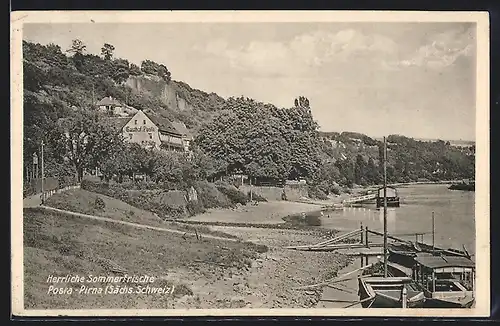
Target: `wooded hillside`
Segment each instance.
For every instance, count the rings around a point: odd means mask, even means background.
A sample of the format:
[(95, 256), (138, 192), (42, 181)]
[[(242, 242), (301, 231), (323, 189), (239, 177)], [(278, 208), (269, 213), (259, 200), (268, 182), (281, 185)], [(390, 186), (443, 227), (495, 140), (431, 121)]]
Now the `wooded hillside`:
[[(199, 165), (195, 178), (208, 178), (236, 173), (245, 173), (252, 177), (275, 179), (306, 179), (319, 194), (338, 192), (341, 186), (373, 184), (381, 181), (380, 141), (363, 134), (350, 132), (320, 132), (311, 112), (312, 103), (305, 97), (298, 96), (289, 108), (280, 108), (248, 98), (223, 98), (216, 94), (194, 89), (184, 82), (173, 80), (166, 65), (145, 59), (139, 67), (123, 58), (114, 58), (114, 45), (104, 44), (100, 55), (87, 53), (85, 44), (75, 39), (69, 50), (53, 44), (45, 45), (23, 42), (24, 110), (24, 166), (30, 166), (32, 153), (39, 152), (42, 139), (46, 145), (47, 175), (70, 175), (79, 169), (91, 169), (96, 166), (110, 167), (109, 175), (116, 174), (118, 168), (128, 173), (136, 167), (129, 165), (117, 167), (116, 155), (95, 156), (100, 153), (112, 153), (108, 147), (119, 142), (105, 133), (106, 127), (85, 129), (84, 123), (101, 123), (98, 117), (74, 117), (94, 111), (95, 105), (102, 97), (111, 96), (123, 103), (141, 110), (151, 110), (173, 121), (183, 121), (196, 135), (194, 149), (204, 163)], [(438, 180), (465, 178), (474, 178), (475, 147), (456, 147), (444, 141), (426, 142), (392, 134), (388, 138), (388, 181), (393, 182), (407, 182), (421, 179)], [(61, 144), (61, 118), (68, 118), (81, 128), (73, 131), (81, 133), (95, 132), (97, 136), (86, 140), (88, 157), (74, 155), (72, 164), (68, 164), (67, 144)], [(182, 178), (182, 172), (177, 173), (175, 178), (157, 166), (155, 171), (161, 171), (170, 180)], [(155, 170), (143, 162), (140, 169), (147, 171)]]

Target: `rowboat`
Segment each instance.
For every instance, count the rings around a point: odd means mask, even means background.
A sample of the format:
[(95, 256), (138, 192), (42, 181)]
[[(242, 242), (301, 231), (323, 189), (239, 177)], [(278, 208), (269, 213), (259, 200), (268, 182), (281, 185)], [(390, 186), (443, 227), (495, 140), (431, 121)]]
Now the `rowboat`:
[[(363, 308), (399, 308), (403, 307), (412, 308), (424, 307), (425, 296), (421, 288), (409, 277), (387, 277), (367, 276), (358, 278), (359, 293), (360, 301)], [(403, 303), (403, 289), (406, 289), (406, 303)]]

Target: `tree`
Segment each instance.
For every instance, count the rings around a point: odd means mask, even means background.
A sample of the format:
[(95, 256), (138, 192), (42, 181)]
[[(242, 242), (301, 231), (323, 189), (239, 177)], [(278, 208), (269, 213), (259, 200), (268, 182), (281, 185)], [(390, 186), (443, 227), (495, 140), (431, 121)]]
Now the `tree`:
[(82, 41), (78, 39), (73, 39), (71, 47), (65, 52), (72, 53), (73, 53), (73, 61), (75, 65), (76, 69), (80, 71), (82, 66), (83, 66), (84, 54), (86, 51), (86, 46)]
[(86, 50), (86, 46), (82, 41), (78, 39), (74, 39), (73, 41), (72, 39), (72, 44), (70, 48), (70, 49), (67, 50), (67, 52), (75, 54), (84, 54)]
[(171, 74), (168, 70), (166, 66), (162, 64), (159, 64), (151, 60), (145, 60), (141, 62), (141, 70), (146, 74), (154, 75), (158, 76), (167, 82), (170, 82), (171, 78)]
[(214, 159), (227, 162), (227, 174), (236, 171), (242, 171), (253, 177), (281, 180), (288, 178), (307, 178), (315, 181), (321, 164), (320, 150), (321, 144), (317, 130), (317, 125), (304, 98), (300, 102), (302, 106), (286, 109), (282, 109), (247, 98), (228, 98), (219, 114), (209, 123), (202, 127), (195, 142), (202, 150)]
[(365, 174), (365, 166), (366, 164), (364, 159), (362, 155), (358, 154), (356, 157), (354, 172), (354, 176), (355, 182), (356, 184), (363, 185), (366, 183)]
[(113, 72), (112, 79), (117, 83), (121, 83), (125, 81), (126, 81), (130, 74), (129, 67), (129, 63), (127, 60), (123, 59), (117, 59), (113, 61), (114, 74)]
[(170, 72), (165, 65), (161, 64), (160, 64), (157, 70), (157, 75), (165, 81), (168, 82), (170, 82), (171, 78), (171, 74)]
[(142, 74), (140, 69), (136, 64), (132, 63), (130, 65), (129, 71), (130, 75), (137, 76), (138, 76)]
[(374, 159), (370, 156), (367, 163), (365, 177), (366, 175), (366, 181), (371, 184), (379, 184), (380, 182), (380, 175), (377, 167), (375, 164)]
[(99, 118), (97, 114), (91, 111), (82, 110), (76, 112), (68, 118), (59, 120), (59, 124), (54, 139), (56, 152), (62, 159), (71, 163), (77, 172), (79, 181), (81, 181), (83, 176), (83, 172), (85, 168), (92, 169), (104, 163), (114, 152), (122, 141), (121, 136), (112, 128)]
[(320, 155), (321, 143), (318, 131), (318, 124), (313, 118), (308, 99), (301, 95), (295, 102), (295, 106), (289, 109), (275, 110), (276, 114), (281, 118), (286, 127), (284, 131), (285, 137), (290, 147), (291, 166), (290, 178), (295, 179), (303, 177), (313, 179), (318, 172), (321, 162)]
[(105, 60), (111, 60), (113, 56), (113, 51), (114, 53), (115, 48), (113, 45), (106, 43), (105, 43), (101, 49), (101, 54)]

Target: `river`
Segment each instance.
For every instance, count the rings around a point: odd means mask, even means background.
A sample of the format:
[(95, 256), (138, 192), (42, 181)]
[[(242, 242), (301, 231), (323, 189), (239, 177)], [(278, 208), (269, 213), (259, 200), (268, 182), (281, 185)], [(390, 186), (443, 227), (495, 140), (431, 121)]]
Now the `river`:
[[(471, 255), (475, 253), (475, 192), (449, 190), (447, 185), (413, 185), (411, 186), (402, 186), (397, 188), (400, 199), (400, 208), (388, 208), (387, 217), (387, 225), (388, 233), (402, 238), (415, 240), (415, 233), (424, 233), (423, 238), (424, 242), (432, 245), (432, 212), (434, 212), (435, 220), (435, 244), (440, 247), (461, 249), (464, 244)], [(375, 203), (369, 203), (356, 207), (346, 208), (339, 210), (326, 212), (322, 220), (323, 227), (347, 231), (359, 228), (361, 223), (371, 229), (383, 232), (383, 208), (377, 209)]]

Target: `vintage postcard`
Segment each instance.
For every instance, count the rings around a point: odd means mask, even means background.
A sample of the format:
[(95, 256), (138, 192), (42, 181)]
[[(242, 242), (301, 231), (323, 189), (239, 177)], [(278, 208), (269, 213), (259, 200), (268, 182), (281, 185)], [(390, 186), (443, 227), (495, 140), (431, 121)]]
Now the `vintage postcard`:
[(14, 316), (486, 316), (490, 314), (489, 172), (489, 17), (487, 12), (240, 11), (166, 12), (27, 12), (11, 13), (12, 295)]

